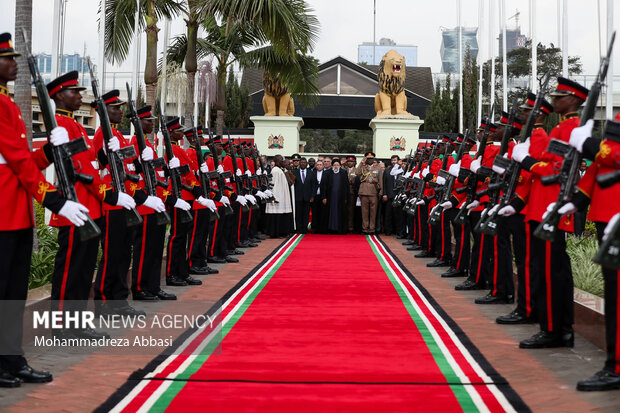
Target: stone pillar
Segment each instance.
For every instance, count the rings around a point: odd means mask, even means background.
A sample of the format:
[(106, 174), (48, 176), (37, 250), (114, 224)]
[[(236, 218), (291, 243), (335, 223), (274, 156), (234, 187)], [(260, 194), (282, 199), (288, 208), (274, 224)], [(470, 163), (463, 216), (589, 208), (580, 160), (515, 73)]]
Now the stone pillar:
[(401, 119), (375, 118), (370, 121), (370, 126), (373, 131), (373, 151), (377, 158), (388, 159), (393, 155), (398, 155), (402, 158), (409, 153), (413, 149), (415, 151), (418, 145), (419, 137), (419, 128), (424, 122), (418, 119)]
[(304, 125), (302, 117), (288, 116), (253, 116), (249, 118), (254, 124), (254, 140), (261, 155), (265, 155), (270, 157), (279, 154), (283, 156), (289, 156), (299, 152), (299, 129)]

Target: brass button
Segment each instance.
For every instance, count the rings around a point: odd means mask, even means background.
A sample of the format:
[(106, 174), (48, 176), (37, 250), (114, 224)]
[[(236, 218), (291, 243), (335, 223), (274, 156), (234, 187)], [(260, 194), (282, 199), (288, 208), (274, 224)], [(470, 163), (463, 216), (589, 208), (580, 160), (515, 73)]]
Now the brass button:
[(21, 138), (26, 138), (26, 134), (22, 133), (21, 136)]

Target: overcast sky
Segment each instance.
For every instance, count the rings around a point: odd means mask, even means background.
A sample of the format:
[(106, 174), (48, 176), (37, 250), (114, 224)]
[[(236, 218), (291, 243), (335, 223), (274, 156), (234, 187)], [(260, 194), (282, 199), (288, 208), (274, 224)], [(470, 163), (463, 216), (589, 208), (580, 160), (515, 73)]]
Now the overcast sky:
[[(457, 24), (456, 0), (377, 0), (376, 38), (388, 37), (400, 44), (418, 45), (418, 66), (431, 66), (433, 72), (439, 72), (441, 65), (439, 50), (441, 43), (441, 27), (454, 28)], [(313, 54), (322, 62), (339, 55), (357, 62), (357, 45), (365, 41), (372, 41), (373, 31), (373, 0), (307, 0), (321, 22), (321, 31)], [(606, 27), (606, 0), (567, 0), (569, 30), (568, 49), (569, 55), (581, 55), (585, 74), (595, 74), (598, 68), (599, 52), (597, 5), (600, 1), (602, 26)], [(67, 7), (64, 53), (82, 53), (85, 43), (89, 54), (96, 59), (98, 46), (97, 33), (97, 13), (99, 0), (68, 0)], [(33, 51), (40, 52), (51, 50), (51, 37), (53, 0), (33, 0)], [(558, 43), (557, 0), (537, 0), (537, 37), (541, 43)], [(522, 33), (529, 35), (529, 0), (506, 0), (506, 17), (514, 16), (518, 8)], [(479, 0), (462, 0), (462, 25), (468, 27), (478, 27)], [(3, 0), (3, 4), (9, 3), (0, 16), (0, 31), (14, 31), (14, 1)], [(488, 58), (488, 25), (484, 24), (482, 39), (479, 38), (483, 59)], [(172, 24), (172, 35), (184, 32), (184, 23), (179, 19)], [(616, 73), (620, 74), (620, 53), (616, 53), (614, 59)], [(495, 31), (499, 31), (499, 0), (496, 8)], [(615, 9), (615, 27), (620, 23), (620, 4)], [(121, 70), (131, 71), (130, 61), (122, 65)], [(515, 26), (515, 18), (508, 21), (508, 28)], [(484, 0), (487, 17), (489, 0)], [(604, 30), (599, 34), (604, 40), (606, 35)], [(160, 41), (163, 37), (163, 29), (160, 33)], [(490, 21), (486, 16), (484, 23)]]

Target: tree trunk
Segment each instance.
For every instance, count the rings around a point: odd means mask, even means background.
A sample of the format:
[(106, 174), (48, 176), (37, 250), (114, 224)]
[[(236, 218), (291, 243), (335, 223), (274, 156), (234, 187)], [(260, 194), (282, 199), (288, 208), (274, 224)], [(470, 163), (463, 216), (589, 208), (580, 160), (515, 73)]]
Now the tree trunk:
[(216, 135), (223, 135), (224, 127), (224, 116), (226, 108), (226, 75), (227, 69), (225, 65), (219, 65), (216, 74), (217, 78), (216, 97), (215, 107), (217, 111), (216, 122)]
[(198, 24), (196, 17), (196, 11), (197, 5), (196, 0), (188, 1), (189, 11), (189, 15), (186, 21), (187, 31), (187, 48), (185, 60), (185, 67), (188, 79), (187, 84), (187, 91), (184, 109), (185, 120), (184, 123), (186, 127), (190, 127), (190, 120), (193, 113), (194, 101), (194, 92), (195, 76), (197, 69), (197, 46)]
[(146, 104), (149, 105), (154, 106), (155, 102), (155, 93), (158, 81), (157, 62), (158, 29), (157, 25), (158, 21), (154, 6), (154, 1), (150, 0), (148, 4), (147, 12), (145, 17), (146, 21), (146, 57), (144, 78), (146, 87)]

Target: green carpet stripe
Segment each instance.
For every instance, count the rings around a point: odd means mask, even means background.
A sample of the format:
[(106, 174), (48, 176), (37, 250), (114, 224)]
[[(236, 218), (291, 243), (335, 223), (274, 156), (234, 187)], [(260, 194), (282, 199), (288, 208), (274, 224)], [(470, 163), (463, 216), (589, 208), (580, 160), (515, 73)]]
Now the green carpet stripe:
[[(440, 370), (444, 376), (447, 382), (462, 382), (461, 378), (456, 374), (454, 370), (450, 365), (444, 354), (424, 321), (425, 316), (419, 313), (413, 305), (406, 293), (396, 279), (390, 267), (369, 237), (367, 235), (367, 240), (393, 286), (396, 290), (403, 303), (421, 334), (428, 348)], [(465, 412), (478, 411), (478, 410), (465, 387), (460, 385), (450, 385), (452, 390), (459, 403)]]
[(213, 338), (187, 368), (176, 377), (177, 381), (173, 381), (170, 385), (157, 400), (149, 411), (155, 413), (165, 411), (176, 395), (180, 392), (187, 382), (186, 380), (196, 373), (207, 360), (212, 353), (226, 336), (249, 307), (260, 292), (266, 285), (303, 238), (301, 234), (297, 239), (289, 248), (288, 252), (281, 256), (275, 265), (234, 313), (226, 324), (222, 328), (221, 334), (213, 336)]

